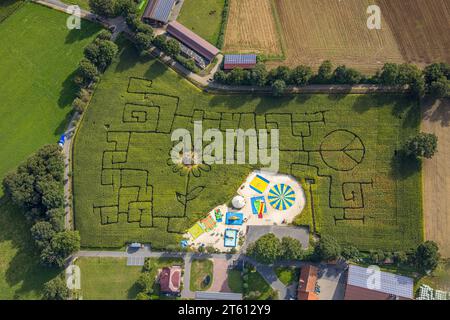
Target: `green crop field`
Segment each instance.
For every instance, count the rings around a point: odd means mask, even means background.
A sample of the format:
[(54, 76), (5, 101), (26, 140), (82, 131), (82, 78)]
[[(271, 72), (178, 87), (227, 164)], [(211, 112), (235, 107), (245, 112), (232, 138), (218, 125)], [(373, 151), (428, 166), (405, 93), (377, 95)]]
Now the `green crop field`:
[[(0, 180), (9, 171), (13, 169), (29, 155), (45, 144), (56, 142), (66, 126), (71, 110), (70, 105), (77, 90), (71, 81), (72, 75), (83, 55), (83, 50), (100, 28), (90, 23), (83, 22), (81, 31), (69, 31), (66, 27), (66, 15), (35, 4), (28, 3), (21, 7), (0, 24), (0, 38), (2, 42), (0, 49), (0, 126), (2, 132), (0, 139)], [(0, 188), (0, 299), (25, 298), (39, 298), (42, 284), (54, 275), (56, 271), (40, 268), (29, 233), (29, 227), (21, 211), (6, 201)], [(0, 16), (4, 8), (0, 6)]]
[[(407, 97), (380, 95), (306, 95), (278, 98), (266, 96), (234, 95), (215, 95), (203, 93), (159, 62), (140, 60), (129, 46), (125, 46), (120, 53), (120, 58), (106, 72), (83, 119), (74, 147), (74, 191), (76, 228), (81, 231), (82, 245), (86, 247), (120, 247), (130, 241), (149, 242), (157, 249), (177, 244), (186, 230), (216, 206), (230, 200), (246, 177), (257, 165), (203, 165), (187, 174), (170, 160), (171, 134), (174, 129), (185, 128), (192, 131), (194, 121), (203, 121), (203, 130), (216, 127), (222, 131), (235, 128), (280, 129), (280, 172), (294, 175), (300, 182), (310, 178), (314, 183), (309, 201), (313, 201), (314, 217), (304, 220), (313, 221), (318, 232), (335, 236), (341, 243), (357, 245), (361, 249), (398, 249), (411, 247), (422, 241), (421, 176), (418, 164), (399, 163), (395, 153), (409, 136), (418, 132), (419, 124), (418, 105)], [(310, 185), (302, 182), (304, 188), (308, 194)]]
[(222, 14), (225, 2), (225, 0), (185, 0), (177, 20), (179, 22), (199, 35), (215, 46), (217, 43), (222, 23)]

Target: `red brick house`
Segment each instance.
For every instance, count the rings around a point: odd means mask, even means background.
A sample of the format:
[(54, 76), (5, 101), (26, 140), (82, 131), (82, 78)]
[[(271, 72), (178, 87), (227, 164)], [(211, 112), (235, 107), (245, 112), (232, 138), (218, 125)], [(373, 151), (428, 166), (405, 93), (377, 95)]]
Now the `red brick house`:
[(173, 294), (175, 295), (181, 293), (181, 266), (173, 266), (171, 267), (165, 267), (161, 269), (159, 276), (160, 292), (164, 294)]

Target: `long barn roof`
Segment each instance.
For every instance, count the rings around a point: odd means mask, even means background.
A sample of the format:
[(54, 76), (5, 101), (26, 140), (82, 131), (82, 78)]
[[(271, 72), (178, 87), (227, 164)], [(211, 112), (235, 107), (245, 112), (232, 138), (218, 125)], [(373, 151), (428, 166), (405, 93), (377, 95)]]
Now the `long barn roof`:
[(379, 282), (375, 288), (370, 288), (371, 280), (374, 277), (369, 269), (353, 265), (349, 266), (347, 285), (367, 289), (374, 291), (406, 298), (413, 299), (413, 287), (414, 283), (412, 278), (381, 271), (379, 275)]
[(167, 31), (168, 33), (201, 55), (205, 58), (211, 61), (220, 51), (220, 50), (184, 26), (176, 21), (173, 21), (168, 24)]

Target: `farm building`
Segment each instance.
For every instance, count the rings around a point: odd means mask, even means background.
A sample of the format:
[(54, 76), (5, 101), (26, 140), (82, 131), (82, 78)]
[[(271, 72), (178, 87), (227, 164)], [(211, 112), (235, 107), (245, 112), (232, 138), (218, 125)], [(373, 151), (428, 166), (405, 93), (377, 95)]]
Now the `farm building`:
[(318, 296), (316, 292), (316, 287), (318, 275), (318, 268), (309, 264), (301, 268), (301, 272), (298, 285), (297, 300), (319, 300)]
[(168, 24), (167, 30), (168, 34), (181, 42), (182, 46), (181, 45), (182, 52), (190, 57), (193, 57), (200, 66), (203, 67), (197, 60), (203, 58), (206, 65), (210, 63), (219, 53), (219, 49), (214, 46), (181, 24), (175, 21), (173, 21)]
[(168, 23), (172, 10), (175, 4), (176, 0), (149, 0), (149, 1), (142, 17), (143, 21), (149, 24), (156, 25), (163, 25)]
[(181, 266), (173, 266), (171, 267), (165, 267), (160, 271), (159, 278), (160, 289), (161, 293), (170, 294), (178, 294), (182, 291), (180, 290), (181, 286)]
[(231, 70), (235, 68), (250, 69), (251, 69), (256, 65), (257, 61), (257, 56), (254, 54), (229, 54), (224, 56), (224, 70)]
[(369, 269), (353, 265), (349, 265), (349, 269), (344, 300), (406, 300), (413, 299), (413, 288), (414, 282), (411, 278), (390, 273), (380, 271), (379, 276)]

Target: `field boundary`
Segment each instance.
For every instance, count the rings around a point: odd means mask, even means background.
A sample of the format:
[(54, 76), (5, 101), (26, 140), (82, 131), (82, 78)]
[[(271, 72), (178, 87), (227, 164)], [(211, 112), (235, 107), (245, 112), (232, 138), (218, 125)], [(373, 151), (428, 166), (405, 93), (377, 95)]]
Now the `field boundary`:
[(281, 55), (260, 55), (264, 61), (282, 61), (286, 60), (286, 48), (285, 41), (283, 35), (281, 23), (276, 6), (275, 0), (270, 0), (270, 3), (272, 15), (274, 19), (277, 36), (281, 51)]
[(20, 1), (18, 5), (8, 13), (2, 18), (0, 18), (0, 24), (7, 20), (7, 19), (21, 8), (26, 4), (26, 1)]
[(216, 46), (221, 50), (225, 42), (226, 31), (227, 23), (228, 25), (229, 12), (230, 0), (224, 0), (224, 5), (222, 13), (221, 22), (221, 26), (216, 44)]

